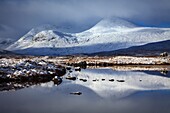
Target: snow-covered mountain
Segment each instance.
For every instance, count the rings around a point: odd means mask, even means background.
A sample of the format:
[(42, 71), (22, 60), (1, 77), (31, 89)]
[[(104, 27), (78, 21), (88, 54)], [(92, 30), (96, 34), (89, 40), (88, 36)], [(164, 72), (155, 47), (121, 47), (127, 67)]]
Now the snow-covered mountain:
[(89, 29), (80, 33), (67, 33), (59, 32), (55, 26), (45, 25), (47, 26), (41, 26), (34, 29), (33, 29), (25, 35), (12, 45), (7, 48), (7, 50), (11, 50), (19, 53), (37, 55), (68, 55), (72, 54), (89, 53), (93, 53), (105, 51), (111, 51), (126, 48), (133, 46), (137, 46), (149, 43), (162, 41), (170, 39), (170, 28), (160, 28), (144, 27), (140, 27), (133, 24), (123, 19), (117, 18), (113, 17), (115, 18), (110, 18), (104, 19), (99, 22), (95, 25)]

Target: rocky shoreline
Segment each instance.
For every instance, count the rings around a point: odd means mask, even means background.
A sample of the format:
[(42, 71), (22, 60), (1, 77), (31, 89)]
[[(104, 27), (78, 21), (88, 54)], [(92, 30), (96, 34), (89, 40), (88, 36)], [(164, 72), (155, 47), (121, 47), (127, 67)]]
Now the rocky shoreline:
[(72, 57), (68, 58), (70, 57), (64, 59), (67, 64), (70, 65), (75, 65), (82, 66), (80, 65), (96, 66), (105, 66), (122, 65), (170, 65), (170, 57), (141, 57), (125, 56), (121, 56), (105, 57), (101, 57), (95, 56), (97, 57)]
[(28, 59), (5, 59), (5, 58), (0, 60), (0, 83), (7, 82), (16, 82), (14, 81), (23, 82), (34, 82), (34, 81), (38, 82), (42, 82), (51, 80), (56, 76), (63, 76), (66, 72), (65, 68), (62, 66), (58, 64), (59, 65), (53, 64), (55, 63), (45, 61), (41, 59), (32, 59), (34, 60)]

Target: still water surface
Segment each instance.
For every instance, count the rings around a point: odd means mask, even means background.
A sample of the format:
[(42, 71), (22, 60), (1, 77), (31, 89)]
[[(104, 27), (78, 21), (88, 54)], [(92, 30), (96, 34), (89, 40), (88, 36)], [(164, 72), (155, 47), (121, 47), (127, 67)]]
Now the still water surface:
[[(52, 81), (47, 83), (43, 83), (38, 85), (34, 85), (29, 87), (14, 91), (0, 92), (0, 113), (170, 113), (170, 76), (168, 72), (167, 76), (156, 71), (114, 71), (108, 68), (103, 69), (86, 69), (79, 72), (74, 71), (71, 73), (68, 72), (65, 76), (74, 76), (78, 78), (74, 81), (65, 79), (63, 76), (63, 82), (59, 85), (55, 85)], [(73, 92), (81, 92), (81, 95), (75, 95), (69, 94)], [(82, 79), (86, 80), (88, 81), (82, 81)], [(121, 83), (120, 80), (124, 80)]]

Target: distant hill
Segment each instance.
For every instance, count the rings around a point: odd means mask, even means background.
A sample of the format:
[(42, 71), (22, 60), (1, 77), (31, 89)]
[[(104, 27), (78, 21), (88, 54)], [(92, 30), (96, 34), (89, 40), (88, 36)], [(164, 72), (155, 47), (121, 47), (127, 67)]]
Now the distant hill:
[(165, 40), (167, 41), (164, 41), (152, 43), (147, 44), (139, 46), (135, 46), (124, 49), (115, 50), (115, 51), (100, 52), (92, 54), (88, 54), (91, 55), (99, 55), (103, 56), (108, 55), (108, 56), (113, 55), (122, 55), (137, 56), (151, 56), (160, 55), (160, 53), (166, 52), (170, 54), (170, 40)]
[(0, 49), (0, 55), (18, 55), (16, 53), (9, 51)]

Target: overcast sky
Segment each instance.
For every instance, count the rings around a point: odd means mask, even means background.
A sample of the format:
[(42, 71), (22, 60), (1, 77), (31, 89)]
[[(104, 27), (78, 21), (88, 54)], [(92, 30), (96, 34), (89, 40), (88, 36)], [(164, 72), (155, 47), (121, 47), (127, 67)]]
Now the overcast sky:
[(94, 23), (100, 19), (103, 18), (112, 16), (124, 18), (129, 20), (137, 24), (145, 26), (169, 27), (170, 27), (170, 0), (0, 0), (0, 39), (11, 38), (16, 39), (23, 35), (32, 28), (42, 24), (46, 24), (61, 25), (67, 23), (71, 23), (83, 25), (86, 25), (86, 23)]

